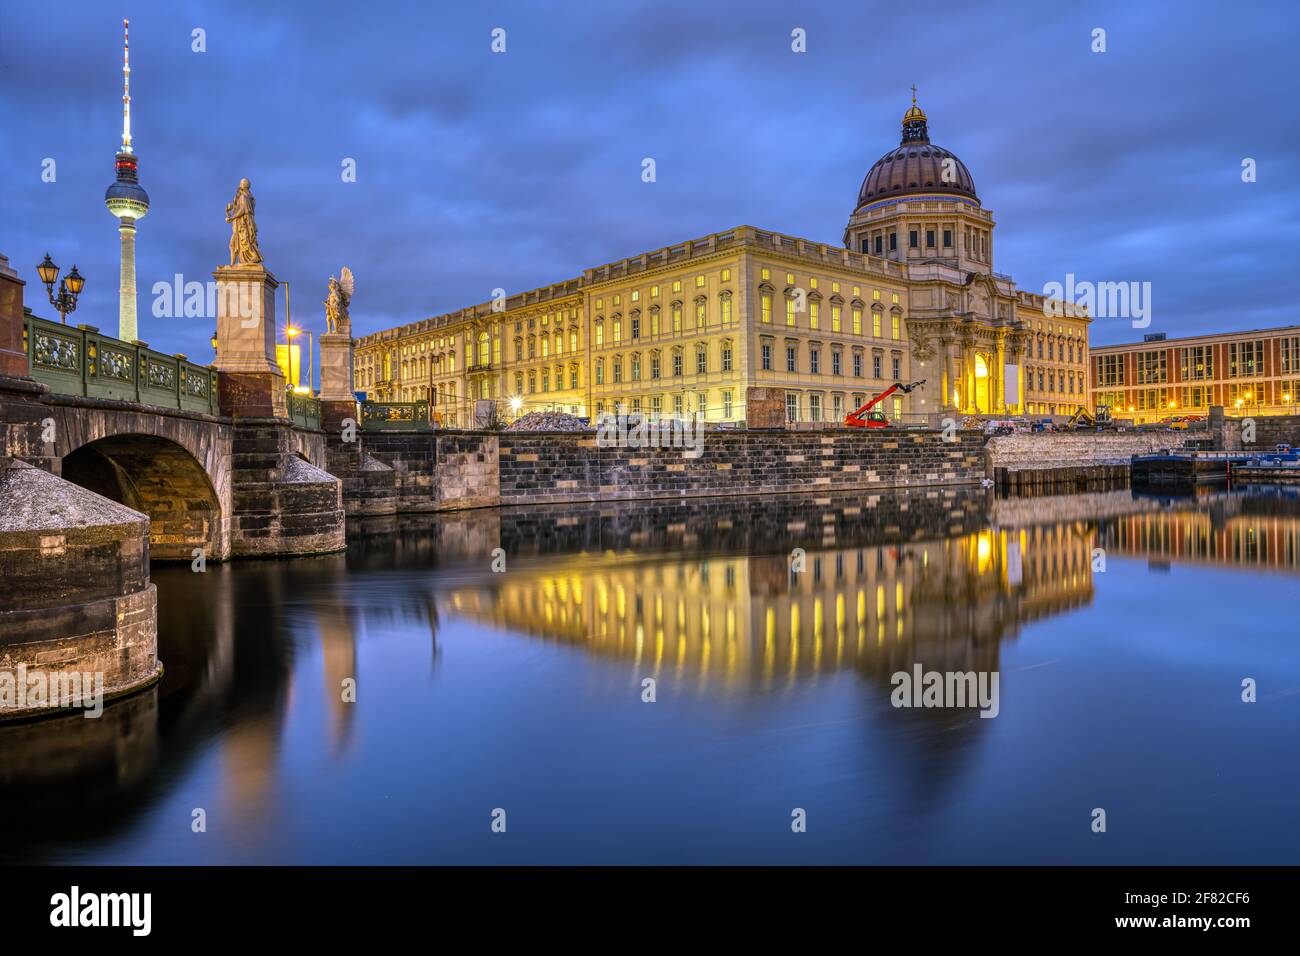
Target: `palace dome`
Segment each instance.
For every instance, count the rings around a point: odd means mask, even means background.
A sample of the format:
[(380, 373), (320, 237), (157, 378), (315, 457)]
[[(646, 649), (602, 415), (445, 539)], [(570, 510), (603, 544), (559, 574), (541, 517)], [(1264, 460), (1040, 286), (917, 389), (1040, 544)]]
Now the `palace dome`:
[[(912, 105), (903, 117), (901, 144), (878, 159), (868, 172), (859, 191), (858, 205), (913, 194), (946, 194), (967, 197), (978, 202), (973, 179), (965, 164), (952, 152), (930, 142), (927, 116), (916, 104), (914, 95)], [(945, 180), (945, 167), (951, 171)]]

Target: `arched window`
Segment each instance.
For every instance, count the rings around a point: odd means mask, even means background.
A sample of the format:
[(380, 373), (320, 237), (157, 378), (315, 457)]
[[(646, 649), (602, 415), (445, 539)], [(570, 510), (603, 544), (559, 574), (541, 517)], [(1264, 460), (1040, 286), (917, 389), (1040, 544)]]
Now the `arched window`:
[(605, 381), (605, 360), (602, 358), (597, 360), (595, 368), (596, 382), (597, 385), (603, 385)]
[(594, 327), (595, 337), (595, 345), (600, 348), (604, 343), (604, 323), (603, 319), (597, 319)]

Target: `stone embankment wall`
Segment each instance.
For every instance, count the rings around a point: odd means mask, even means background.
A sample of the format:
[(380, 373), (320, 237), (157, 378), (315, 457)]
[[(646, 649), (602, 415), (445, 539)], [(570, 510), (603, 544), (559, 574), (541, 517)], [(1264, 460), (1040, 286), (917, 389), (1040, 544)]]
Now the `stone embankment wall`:
[(1132, 455), (1152, 453), (1161, 449), (1178, 447), (1189, 433), (1171, 431), (1135, 432), (1030, 433), (995, 436), (988, 440), (985, 451), (987, 471), (990, 478), (997, 469), (1044, 469), (1127, 463)]
[(984, 476), (983, 436), (976, 432), (958, 432), (955, 441), (945, 441), (938, 431), (850, 431), (836, 432), (707, 432), (700, 456), (691, 458), (683, 448), (599, 448), (594, 435), (569, 433), (500, 433), (500, 500), (501, 504), (773, 494), (815, 491), (825, 492), (977, 482)]
[[(1260, 416), (1252, 418), (1224, 418), (1221, 428), (1216, 427), (1211, 430), (1216, 436), (1216, 448), (1228, 451), (1271, 452), (1276, 444), (1284, 443), (1300, 447), (1300, 415), (1288, 416)], [(1243, 441), (1243, 431), (1248, 420), (1254, 424), (1254, 444)]]

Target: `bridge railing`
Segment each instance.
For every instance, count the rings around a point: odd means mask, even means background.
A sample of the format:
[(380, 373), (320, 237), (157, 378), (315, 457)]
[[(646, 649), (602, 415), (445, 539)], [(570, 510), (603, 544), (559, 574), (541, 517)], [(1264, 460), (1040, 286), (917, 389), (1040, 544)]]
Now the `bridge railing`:
[(321, 404), (319, 399), (311, 396), (289, 391), (287, 397), (288, 410), (290, 419), (296, 424), (306, 428), (317, 429), (321, 428)]
[(362, 429), (371, 431), (390, 430), (419, 431), (431, 429), (428, 401), (421, 400), (414, 402), (388, 402), (366, 401), (360, 403)]
[(183, 355), (170, 355), (104, 335), (90, 325), (66, 326), (30, 315), (24, 316), (23, 335), (31, 376), (55, 393), (146, 404), (214, 415), (218, 415), (217, 374), (215, 369), (188, 361)]

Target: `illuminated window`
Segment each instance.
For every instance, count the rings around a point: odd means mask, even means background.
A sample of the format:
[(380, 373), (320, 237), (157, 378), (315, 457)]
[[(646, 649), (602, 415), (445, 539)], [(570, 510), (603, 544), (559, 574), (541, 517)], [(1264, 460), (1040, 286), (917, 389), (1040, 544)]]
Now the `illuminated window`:
[(841, 331), (841, 307), (838, 305), (832, 305), (832, 331), (838, 333)]
[(810, 329), (819, 329), (820, 311), (820, 303), (816, 301), (810, 302)]
[(772, 316), (772, 297), (770, 293), (762, 293), (760, 298), (761, 304), (761, 321), (765, 324), (770, 324)]
[(725, 269), (721, 270), (721, 281), (726, 282), (731, 280), (731, 271), (730, 267)]
[(673, 280), (672, 287), (672, 292), (681, 292), (681, 279)]
[(891, 318), (891, 338), (897, 341), (900, 337), (900, 317), (894, 314)]
[(702, 274), (697, 276), (695, 280), (695, 284), (696, 288), (704, 288), (706, 283), (706, 277)]
[(852, 311), (852, 333), (855, 335), (862, 335), (862, 309), (855, 307)]

